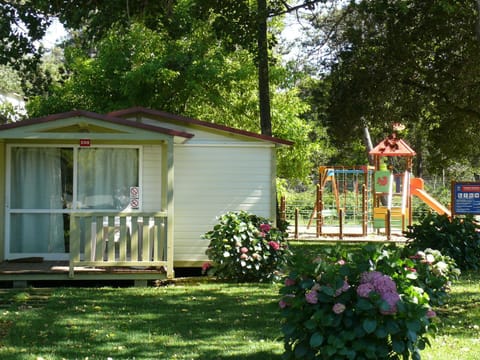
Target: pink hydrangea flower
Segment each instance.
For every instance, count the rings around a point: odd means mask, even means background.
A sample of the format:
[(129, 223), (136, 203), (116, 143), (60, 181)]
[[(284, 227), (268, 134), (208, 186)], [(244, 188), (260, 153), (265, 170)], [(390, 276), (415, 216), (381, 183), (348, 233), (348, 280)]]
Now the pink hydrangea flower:
[(308, 303), (312, 304), (316, 304), (318, 301), (317, 292), (315, 291), (311, 291), (305, 294), (305, 298), (307, 302)]
[(341, 303), (337, 303), (333, 305), (332, 309), (335, 314), (340, 314), (344, 312), (346, 308), (347, 307), (343, 304)]
[(431, 310), (428, 310), (426, 314), (427, 318), (431, 318), (436, 317), (436, 312), (430, 309)]
[(344, 282), (341, 288), (336, 289), (335, 294), (335, 296), (338, 296), (347, 291), (350, 287), (350, 286), (347, 281), (344, 281)]
[(380, 313), (384, 315), (394, 314), (397, 312), (397, 308), (396, 303), (400, 300), (400, 296), (397, 293), (390, 292), (388, 293), (381, 294), (383, 300), (389, 305), (389, 309), (387, 310), (383, 310), (385, 309), (380, 310)]
[(383, 276), (384, 275), (380, 272), (376, 271), (369, 271), (361, 274), (360, 284), (361, 283), (372, 283), (378, 278)]
[(293, 294), (286, 294), (279, 302), (279, 306), (282, 310), (283, 309), (289, 306), (290, 306), (290, 302), (289, 298), (293, 298), (296, 296)]
[(202, 264), (202, 273), (204, 273), (213, 266), (210, 264), (212, 263), (206, 262)]
[(240, 250), (240, 252), (244, 254), (248, 252), (248, 248), (244, 247), (241, 247)]
[(375, 291), (375, 287), (370, 283), (363, 283), (365, 284), (360, 284), (357, 289), (357, 293), (360, 297), (367, 298), (368, 298), (370, 293), (373, 291)]
[(389, 309), (387, 310), (382, 309), (380, 312), (383, 314), (392, 314), (396, 313), (397, 309), (396, 304), (401, 299), (397, 291), (396, 285), (392, 278), (389, 276), (376, 271), (372, 271), (370, 272), (366, 272), (361, 274), (361, 283), (357, 289), (357, 294), (362, 297), (368, 297), (371, 291), (377, 292), (385, 302), (389, 305)]
[(275, 251), (279, 249), (280, 247), (279, 243), (278, 243), (274, 241), (270, 241), (269, 243), (268, 241), (269, 246), (274, 250), (275, 250)]
[(337, 264), (342, 266), (343, 265), (347, 264), (346, 263), (345, 260), (341, 259), (337, 261)]
[(262, 232), (267, 233), (270, 231), (271, 227), (269, 224), (263, 223), (259, 225), (259, 227)]

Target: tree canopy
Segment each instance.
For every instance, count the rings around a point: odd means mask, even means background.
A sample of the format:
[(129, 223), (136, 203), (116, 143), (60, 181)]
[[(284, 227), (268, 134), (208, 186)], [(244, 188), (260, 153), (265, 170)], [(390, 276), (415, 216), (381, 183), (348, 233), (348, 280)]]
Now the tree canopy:
[[(155, 30), (149, 28), (142, 22), (133, 21), (129, 26), (113, 25), (95, 44), (94, 51), (83, 42), (82, 33), (78, 39), (74, 38), (65, 49), (64, 78), (50, 87), (48, 93), (30, 99), (28, 106), (31, 117), (70, 110), (74, 108), (83, 108), (99, 112), (106, 112), (125, 107), (144, 106), (194, 117), (255, 132), (259, 131), (258, 82), (255, 55), (246, 49), (238, 48), (230, 50), (221, 44), (211, 27), (212, 19), (190, 19), (183, 35), (172, 37), (168, 26), (157, 25)], [(272, 135), (295, 141), (294, 149), (282, 149), (279, 153), (279, 176), (305, 179), (310, 173), (312, 156), (322, 152), (318, 143), (311, 143), (309, 135), (316, 130), (299, 116), (308, 110), (308, 106), (300, 99), (298, 91), (285, 85), (285, 71), (279, 64), (271, 67), (272, 98)], [(190, 16), (179, 8), (174, 17)]]
[(409, 131), (406, 135), (416, 150), (428, 163), (430, 170), (436, 171), (462, 159), (469, 159), (478, 165), (478, 142), (476, 136), (480, 130), (480, 104), (477, 99), (480, 95), (480, 43), (476, 30), (478, 23), (478, 10), (475, 1), (423, 1), (419, 0), (397, 1), (374, 0), (350, 3), (338, 16), (343, 16), (343, 21), (329, 45), (337, 51), (335, 59), (330, 65), (330, 71), (325, 76), (331, 84), (330, 105), (326, 122), (337, 144), (353, 143), (360, 138), (365, 125), (370, 126), (375, 137), (379, 140), (391, 131), (391, 123), (403, 123)]
[[(140, 0), (118, 1), (103, 0), (87, 2), (32, 0), (0, 4), (3, 17), (0, 29), (5, 40), (0, 49), (0, 63), (9, 63), (29, 76), (21, 82), (26, 95), (30, 97), (29, 107), (32, 116), (82, 107), (101, 112), (136, 105), (148, 106), (258, 132), (269, 133), (296, 141), (296, 149), (279, 154), (281, 175), (305, 177), (319, 162), (345, 165), (366, 163), (367, 157), (362, 139), (364, 128), (369, 128), (375, 143), (391, 132), (393, 122), (406, 125), (405, 138), (417, 152), (417, 174), (427, 171), (434, 173), (459, 163), (459, 158), (474, 167), (479, 167), (477, 134), (480, 130), (480, 85), (480, 37), (479, 2), (474, 0), (399, 1), (379, 0), (296, 0), (221, 1), (165, 0), (150, 2)], [(312, 25), (307, 39), (298, 43), (307, 60), (283, 65), (275, 51), (282, 20), (277, 15), (308, 7), (309, 12), (303, 23)], [(74, 35), (65, 48), (64, 61), (59, 71), (39, 67), (37, 62), (43, 50), (34, 43), (44, 34), (51, 15), (55, 15)], [(271, 117), (271, 130), (265, 123), (266, 114)], [(336, 145), (337, 151), (332, 150), (330, 143)], [(269, 32), (261, 27), (266, 24)]]

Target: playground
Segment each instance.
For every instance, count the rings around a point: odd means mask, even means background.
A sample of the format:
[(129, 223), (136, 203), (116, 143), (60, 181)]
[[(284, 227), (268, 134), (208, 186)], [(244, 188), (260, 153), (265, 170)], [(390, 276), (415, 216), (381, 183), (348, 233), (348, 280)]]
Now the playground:
[(413, 206), (415, 197), (431, 211), (451, 217), (451, 211), (447, 204), (443, 204), (426, 191), (424, 179), (413, 176), (412, 171), (413, 158), (417, 153), (394, 132), (378, 144), (369, 152), (373, 165), (351, 167), (337, 166), (319, 166), (318, 171), (318, 181), (312, 203), (312, 207), (308, 215), (296, 208), (292, 209), (283, 197), (280, 206), (281, 216), (290, 223), (289, 231), (294, 239), (311, 239), (334, 240), (343, 239), (363, 241), (405, 241), (403, 234), (413, 222)]

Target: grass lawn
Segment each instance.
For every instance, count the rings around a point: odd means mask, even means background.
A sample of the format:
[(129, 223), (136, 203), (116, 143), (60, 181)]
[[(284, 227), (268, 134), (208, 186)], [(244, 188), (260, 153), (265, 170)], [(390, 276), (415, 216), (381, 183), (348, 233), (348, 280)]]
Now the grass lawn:
[(177, 359), (280, 359), (282, 348), (277, 300), (278, 285), (236, 285), (220, 283), (204, 283), (200, 282), (165, 287), (135, 288), (74, 288), (9, 290), (0, 292), (0, 359)]
[[(104, 288), (6, 289), (0, 290), (0, 359), (90, 359), (238, 359), (255, 360), (281, 359), (283, 346), (280, 331), (281, 321), (278, 310), (278, 297), (279, 285), (237, 284), (210, 282), (200, 279), (163, 287), (137, 288)], [(433, 347), (422, 352), (422, 359), (449, 360), (480, 360), (480, 274), (466, 274), (454, 284), (449, 306), (438, 310), (439, 318), (439, 332), (433, 342)]]

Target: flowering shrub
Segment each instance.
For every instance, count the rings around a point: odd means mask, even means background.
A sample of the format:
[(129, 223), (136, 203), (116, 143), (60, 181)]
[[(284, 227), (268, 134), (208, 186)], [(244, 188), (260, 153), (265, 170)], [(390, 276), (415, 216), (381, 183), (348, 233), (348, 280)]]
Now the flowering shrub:
[(203, 270), (222, 279), (233, 280), (244, 282), (272, 280), (279, 276), (279, 272), (286, 263), (290, 253), (285, 240), (286, 234), (273, 227), (269, 220), (246, 212), (230, 212), (221, 216), (217, 225), (210, 231), (205, 234), (204, 238), (210, 240), (206, 253), (212, 262), (205, 265)]
[(435, 314), (429, 304), (428, 294), (415, 284), (415, 276), (399, 261), (398, 250), (367, 246), (361, 251), (355, 254), (347, 253), (345, 249), (340, 249), (318, 257), (309, 266), (301, 265), (301, 271), (294, 271), (288, 275), (281, 291), (282, 296), (279, 303), (284, 321), (282, 329), (284, 337), (285, 359), (420, 359), (420, 351), (429, 343), (428, 336), (435, 328), (433, 321)]
[(452, 281), (458, 279), (461, 272), (456, 266), (455, 261), (450, 257), (442, 254), (439, 250), (434, 250), (429, 248), (422, 251), (418, 251), (408, 256), (408, 251), (406, 253), (409, 258), (413, 263), (412, 271), (416, 274), (412, 277), (416, 286), (423, 288), (427, 292), (431, 306), (440, 306), (445, 304)]
[(464, 217), (456, 217), (450, 218), (445, 215), (440, 215), (432, 213), (424, 218), (421, 223), (410, 226), (405, 234), (408, 240), (406, 246), (410, 251), (414, 252), (420, 249), (430, 248), (438, 250), (452, 258), (460, 269), (465, 270), (478, 270), (480, 262), (480, 226), (471, 214)]

